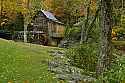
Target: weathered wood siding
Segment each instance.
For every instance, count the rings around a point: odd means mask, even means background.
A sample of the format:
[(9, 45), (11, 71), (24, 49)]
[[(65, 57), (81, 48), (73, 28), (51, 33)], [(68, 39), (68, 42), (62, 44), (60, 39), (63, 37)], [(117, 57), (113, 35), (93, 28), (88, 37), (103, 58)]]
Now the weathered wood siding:
[(64, 26), (60, 24), (53, 22), (49, 22), (48, 25), (49, 33), (51, 37), (64, 37)]
[(48, 24), (47, 23), (48, 21), (42, 12), (39, 12), (39, 13), (33, 22), (34, 23), (33, 30), (37, 31), (41, 31), (48, 32)]
[[(52, 20), (47, 18), (44, 14), (45, 13), (39, 12), (32, 22), (33, 22), (33, 31), (37, 32), (38, 31), (42, 31), (46, 36), (45, 40), (47, 40), (48, 44), (46, 45), (50, 45), (57, 46), (64, 36), (64, 25), (61, 24)], [(39, 41), (41, 41), (40, 39)]]
[(56, 32), (62, 34), (64, 33), (64, 26), (59, 24), (57, 24), (55, 25), (56, 29)]
[(33, 31), (42, 31), (47, 33), (47, 35), (48, 33), (50, 37), (64, 37), (64, 33), (63, 35), (64, 31), (64, 26), (62, 24), (54, 22), (55, 21), (49, 20), (48, 20), (42, 12), (39, 12), (35, 19), (33, 21)]

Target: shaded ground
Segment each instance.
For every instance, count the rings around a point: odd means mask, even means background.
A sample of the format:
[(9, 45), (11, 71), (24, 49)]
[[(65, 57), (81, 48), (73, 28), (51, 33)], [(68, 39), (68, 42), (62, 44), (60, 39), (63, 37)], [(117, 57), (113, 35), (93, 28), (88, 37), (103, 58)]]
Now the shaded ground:
[(8, 31), (6, 31), (0, 30), (0, 38), (3, 38), (8, 40), (12, 40), (12, 34)]

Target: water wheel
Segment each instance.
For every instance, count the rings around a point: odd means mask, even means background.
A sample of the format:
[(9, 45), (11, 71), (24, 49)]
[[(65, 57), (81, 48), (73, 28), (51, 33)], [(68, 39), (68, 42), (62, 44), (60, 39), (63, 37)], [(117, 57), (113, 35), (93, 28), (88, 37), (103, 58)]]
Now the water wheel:
[(47, 45), (48, 41), (47, 36), (44, 34), (35, 34), (34, 36), (34, 40), (35, 44), (46, 45)]

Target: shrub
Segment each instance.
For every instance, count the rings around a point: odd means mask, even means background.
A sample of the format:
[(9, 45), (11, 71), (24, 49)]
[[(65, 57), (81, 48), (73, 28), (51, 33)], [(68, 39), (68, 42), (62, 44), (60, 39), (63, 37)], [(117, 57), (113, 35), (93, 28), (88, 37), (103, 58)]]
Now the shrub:
[(114, 26), (112, 29), (112, 39), (115, 40), (124, 40), (125, 38), (125, 29), (122, 27), (118, 26)]
[(87, 72), (95, 72), (97, 59), (98, 50), (97, 49), (97, 44), (84, 44), (82, 45), (76, 45), (68, 49), (65, 54), (66, 56), (70, 61), (69, 60), (70, 65), (75, 66), (79, 68), (83, 69)]
[(119, 59), (118, 57), (115, 59), (113, 60), (115, 61), (112, 65), (110, 69), (111, 70), (105, 71), (107, 72), (103, 73), (104, 74), (100, 76), (96, 82), (97, 83), (101, 83), (101, 81), (104, 81), (104, 83), (125, 83), (125, 56), (119, 56)]

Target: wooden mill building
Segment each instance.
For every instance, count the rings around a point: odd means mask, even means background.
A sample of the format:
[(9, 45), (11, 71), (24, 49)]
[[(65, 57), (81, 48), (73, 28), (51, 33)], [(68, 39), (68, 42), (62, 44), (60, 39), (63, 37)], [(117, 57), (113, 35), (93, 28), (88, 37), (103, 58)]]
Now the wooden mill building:
[(57, 46), (64, 37), (64, 24), (58, 21), (54, 15), (50, 12), (42, 10), (40, 12), (39, 10), (35, 16), (34, 16), (31, 24), (32, 26), (33, 27), (29, 28), (29, 31), (32, 31), (34, 34), (33, 38), (34, 37), (32, 42), (33, 42), (46, 45), (55, 45)]

